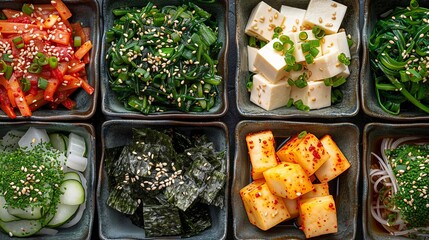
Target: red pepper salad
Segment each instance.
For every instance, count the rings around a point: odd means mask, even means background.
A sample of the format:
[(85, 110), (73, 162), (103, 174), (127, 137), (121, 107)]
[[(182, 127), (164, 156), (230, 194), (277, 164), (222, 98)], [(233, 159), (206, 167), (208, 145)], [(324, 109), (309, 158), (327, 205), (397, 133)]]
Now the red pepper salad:
[(71, 94), (82, 87), (89, 94), (94, 93), (94, 88), (88, 83), (86, 74), (85, 65), (89, 63), (89, 53), (93, 45), (89, 39), (90, 29), (82, 26), (80, 22), (72, 23), (68, 20), (72, 15), (67, 6), (60, 0), (55, 0), (48, 4), (23, 4), (21, 10), (3, 9), (2, 14), (4, 19), (0, 21), (0, 108), (12, 119), (16, 118), (16, 109), (20, 111), (21, 116), (30, 117), (34, 111), (45, 105), (53, 109), (61, 105), (68, 109), (72, 109), (76, 106), (76, 102), (70, 98)]

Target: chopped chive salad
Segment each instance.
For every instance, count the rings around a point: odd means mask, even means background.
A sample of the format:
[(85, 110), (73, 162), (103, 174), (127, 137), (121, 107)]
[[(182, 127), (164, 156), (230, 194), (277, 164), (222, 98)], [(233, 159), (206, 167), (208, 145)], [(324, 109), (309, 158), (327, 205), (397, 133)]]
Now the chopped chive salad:
[(109, 196), (107, 200), (107, 205), (116, 210), (127, 215), (135, 225), (144, 228), (146, 237), (173, 236), (189, 237), (198, 234), (211, 226), (211, 219), (209, 207), (223, 207), (225, 199), (226, 166), (225, 151), (217, 151), (213, 143), (209, 141), (206, 135), (195, 134), (190, 137), (174, 129), (158, 130), (147, 128), (143, 129), (133, 129), (133, 135), (132, 142), (128, 145), (106, 149), (105, 168), (109, 185)]
[(218, 58), (223, 43), (219, 41), (218, 25), (211, 14), (192, 2), (179, 6), (165, 6), (159, 8), (151, 3), (141, 8), (122, 8), (112, 10), (115, 18), (112, 28), (107, 31), (105, 36), (108, 47), (106, 58), (108, 66), (109, 84), (119, 101), (123, 103), (126, 109), (141, 112), (145, 114), (168, 111), (197, 112), (210, 111), (219, 100), (219, 87), (223, 81), (217, 70)]
[(429, 9), (420, 7), (417, 0), (411, 0), (409, 5), (406, 8), (400, 7), (395, 8), (387, 17), (378, 20), (369, 38), (369, 49), (371, 69), (373, 70), (375, 91), (378, 103), (383, 110), (388, 113), (393, 115), (397, 115), (404, 111), (419, 109), (425, 113), (429, 113), (429, 88), (428, 75), (429, 43), (429, 34), (428, 19)]

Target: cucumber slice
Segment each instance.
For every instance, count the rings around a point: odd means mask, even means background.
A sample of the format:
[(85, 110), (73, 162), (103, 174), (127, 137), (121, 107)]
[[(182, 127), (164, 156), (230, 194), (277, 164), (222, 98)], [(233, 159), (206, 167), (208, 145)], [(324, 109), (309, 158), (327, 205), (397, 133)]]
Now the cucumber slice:
[(20, 220), (16, 221), (6, 222), (0, 221), (0, 226), (3, 230), (4, 231), (9, 234), (9, 236), (25, 237), (30, 236), (38, 232), (43, 227), (40, 221), (38, 220)]
[(81, 157), (85, 155), (86, 150), (86, 146), (84, 138), (76, 134), (72, 133), (70, 133), (69, 136), (69, 141), (67, 147), (67, 155), (73, 154)]
[(50, 134), (49, 135), (50, 141), (53, 147), (58, 150), (65, 153), (67, 149), (66, 141), (64, 139), (63, 134), (56, 133), (52, 133)]
[(24, 209), (9, 207), (7, 208), (8, 213), (21, 219), (34, 220), (39, 219), (42, 217), (43, 213), (43, 208), (41, 207), (28, 207)]
[(10, 214), (5, 207), (6, 202), (4, 197), (2, 196), (0, 196), (0, 220), (4, 222), (7, 222), (19, 220), (17, 217)]
[(71, 172), (66, 172), (64, 176), (64, 180), (73, 179), (77, 180), (77, 181), (81, 182), (81, 179), (78, 173), (73, 171), (69, 171)]
[(57, 210), (54, 216), (51, 220), (47, 225), (49, 227), (57, 227), (62, 225), (69, 221), (74, 215), (77, 211), (79, 207), (79, 205), (74, 205), (58, 204), (57, 206)]
[(74, 179), (67, 179), (69, 180), (65, 180), (61, 185), (60, 188), (63, 193), (60, 197), (60, 202), (61, 204), (74, 205), (78, 205), (82, 204), (85, 200), (85, 191), (81, 183), (81, 182), (78, 181)]

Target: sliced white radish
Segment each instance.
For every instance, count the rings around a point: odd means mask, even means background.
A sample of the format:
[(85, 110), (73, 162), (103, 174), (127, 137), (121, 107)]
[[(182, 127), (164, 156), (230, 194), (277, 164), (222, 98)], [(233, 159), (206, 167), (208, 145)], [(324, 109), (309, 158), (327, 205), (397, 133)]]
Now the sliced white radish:
[(86, 157), (80, 156), (73, 154), (71, 154), (67, 156), (66, 166), (72, 169), (83, 172), (86, 168), (88, 163), (88, 159)]
[(74, 133), (70, 133), (69, 138), (69, 140), (67, 146), (67, 155), (73, 154), (79, 156), (84, 156), (86, 151), (86, 146), (84, 138)]
[(27, 148), (27, 150), (30, 150), (36, 145), (43, 142), (49, 142), (50, 140), (46, 130), (33, 127), (30, 127), (26, 132), (20, 139), (18, 142), (19, 147)]
[(61, 184), (60, 188), (63, 193), (60, 197), (60, 203), (68, 205), (78, 205), (84, 203), (85, 199), (85, 191), (81, 183), (81, 182), (78, 181), (74, 179), (69, 179), (65, 181)]

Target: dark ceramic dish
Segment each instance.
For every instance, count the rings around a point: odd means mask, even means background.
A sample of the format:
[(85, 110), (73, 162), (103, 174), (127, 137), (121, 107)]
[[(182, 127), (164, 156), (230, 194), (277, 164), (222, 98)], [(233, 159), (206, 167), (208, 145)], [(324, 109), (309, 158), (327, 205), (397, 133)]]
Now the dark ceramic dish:
[[(4, 136), (9, 130), (20, 130), (25, 131), (30, 127), (45, 128), (48, 132), (55, 132), (74, 133), (84, 137), (87, 147), (87, 154), (88, 162), (87, 169), (83, 173), (87, 181), (87, 187), (86, 206), (82, 218), (75, 226), (68, 228), (57, 228), (58, 233), (54, 235), (36, 235), (31, 237), (27, 237), (24, 239), (38, 240), (36, 239), (59, 240), (63, 239), (78, 240), (84, 239), (88, 240), (91, 239), (92, 229), (94, 219), (95, 207), (95, 177), (96, 155), (95, 129), (92, 125), (83, 123), (37, 122), (2, 122), (0, 125), (0, 137)], [(10, 239), (8, 235), (0, 231), (0, 239)]]
[[(56, 110), (52, 110), (48, 107), (44, 107), (33, 112), (32, 118), (23, 118), (18, 111), (16, 120), (24, 120), (28, 119), (32, 120), (49, 121), (78, 120), (85, 120), (90, 118), (95, 114), (97, 105), (99, 77), (99, 48), (100, 15), (99, 4), (97, 0), (64, 0), (64, 2), (70, 10), (73, 15), (69, 20), (72, 23), (77, 22), (81, 22), (83, 27), (88, 27), (91, 29), (90, 39), (93, 46), (90, 52), (90, 62), (86, 67), (88, 82), (95, 90), (92, 95), (87, 94), (83, 89), (80, 89), (71, 95), (71, 99), (77, 102), (74, 110), (68, 110), (64, 107), (60, 107)], [(20, 1), (10, 0), (0, 0), (1, 9), (8, 8), (21, 10), (23, 3), (27, 3), (30, 1), (18, 0)], [(0, 120), (11, 120), (4, 112), (0, 111)], [(44, 0), (36, 0), (30, 2), (34, 4), (39, 3), (50, 4), (50, 1)]]
[(370, 123), (365, 126), (363, 134), (363, 151), (362, 162), (363, 184), (362, 213), (363, 236), (367, 239), (387, 240), (390, 239), (410, 239), (403, 237), (395, 236), (395, 237), (388, 233), (371, 215), (372, 193), (373, 186), (369, 186), (369, 173), (372, 161), (371, 152), (378, 153), (380, 152), (380, 143), (382, 139), (388, 137), (397, 138), (409, 136), (427, 138), (429, 135), (429, 124), (423, 123), (399, 124)]
[[(103, 124), (101, 132), (101, 139), (103, 152), (99, 175), (97, 195), (99, 228), (99, 237), (102, 239), (153, 239), (145, 237), (145, 233), (144, 229), (133, 225), (128, 217), (107, 206), (106, 202), (109, 194), (108, 187), (108, 181), (106, 177), (106, 172), (104, 168), (105, 149), (125, 145), (131, 140), (132, 132), (132, 128), (143, 128), (160, 129), (173, 128), (178, 130), (186, 135), (195, 133), (207, 135), (209, 141), (213, 142), (216, 150), (226, 152), (226, 182), (225, 189), (229, 189), (229, 156), (228, 133), (226, 125), (220, 122), (211, 122), (189, 123), (174, 121), (159, 120), (157, 121), (135, 120), (110, 120)], [(225, 204), (224, 208), (210, 207), (210, 214), (212, 221), (212, 226), (198, 235), (188, 238), (189, 239), (207, 240), (212, 239), (225, 239), (227, 235), (229, 196), (228, 191), (225, 191)], [(174, 238), (179, 238), (179, 236), (173, 237)]]
[(250, 223), (242, 202), (239, 191), (245, 186), (251, 182), (250, 169), (251, 169), (246, 140), (245, 139), (247, 134), (265, 130), (272, 130), (277, 145), (283, 143), (287, 138), (304, 130), (320, 137), (326, 134), (330, 134), (333, 139), (338, 145), (351, 164), (350, 168), (336, 179), (331, 181), (335, 186), (330, 187), (331, 194), (333, 195), (336, 203), (338, 224), (338, 233), (316, 237), (313, 239), (355, 239), (357, 228), (358, 200), (358, 182), (360, 165), (359, 160), (359, 129), (355, 125), (348, 123), (325, 124), (308, 122), (309, 123), (281, 121), (241, 121), (237, 126), (235, 133), (235, 139), (236, 145), (234, 164), (233, 183), (231, 191), (232, 199), (233, 225), (234, 237), (237, 239), (305, 239), (304, 233), (296, 227), (292, 221), (288, 221), (280, 224), (264, 232)]
[[(105, 40), (105, 35), (102, 36), (102, 46), (101, 51), (102, 59), (100, 68), (102, 80), (101, 82), (102, 110), (105, 115), (115, 117), (141, 119), (194, 118), (220, 117), (227, 113), (228, 108), (227, 97), (228, 65), (227, 61), (228, 39), (228, 17), (229, 5), (226, 0), (221, 0), (211, 4), (198, 3), (199, 6), (215, 16), (218, 24), (219, 38), (224, 44), (219, 56), (218, 73), (223, 78), (223, 82), (219, 86), (219, 92), (217, 101), (211, 110), (207, 112), (191, 112), (187, 113), (178, 111), (172, 111), (160, 112), (146, 115), (137, 111), (130, 111), (124, 108), (123, 104), (117, 100), (115, 94), (109, 86), (108, 67), (104, 57), (106, 54), (108, 46)], [(124, 7), (142, 7), (146, 5), (148, 1), (122, 1), (106, 0), (102, 2), (102, 15), (104, 23), (104, 33), (112, 27), (114, 17), (112, 13), (113, 9)], [(172, 1), (162, 0), (157, 1), (153, 1), (154, 5), (160, 7), (168, 5), (179, 5), (183, 2), (176, 0)]]
[[(313, 110), (306, 112), (291, 108), (284, 107), (276, 109), (270, 111), (266, 111), (250, 101), (250, 95), (246, 87), (246, 81), (248, 74), (248, 54), (247, 52), (248, 38), (245, 32), (245, 28), (252, 9), (261, 1), (255, 0), (236, 0), (236, 40), (238, 56), (237, 57), (236, 84), (235, 82), (236, 89), (237, 103), (238, 110), (241, 115), (247, 117), (270, 118), (282, 119), (289, 118), (312, 118), (317, 117), (321, 118), (342, 117), (351, 117), (357, 114), (359, 109), (358, 88), (358, 81), (360, 65), (359, 49), (360, 49), (359, 12), (360, 7), (358, 0), (342, 0), (338, 2), (348, 6), (347, 11), (341, 26), (346, 29), (346, 33), (351, 35), (354, 43), (350, 50), (352, 57), (351, 65), (349, 67), (351, 74), (347, 79), (347, 83), (342, 88), (344, 98), (342, 102), (323, 109)], [(274, 8), (279, 9), (282, 4), (303, 9), (307, 8), (309, 1), (304, 0), (294, 1), (289, 1), (269, 0), (265, 2)]]
[[(382, 110), (378, 103), (375, 91), (373, 75), (370, 65), (368, 44), (369, 38), (375, 26), (378, 19), (380, 19), (380, 15), (385, 13), (397, 6), (401, 6), (404, 7), (409, 6), (410, 1), (402, 0), (397, 0), (389, 1), (389, 4), (386, 4), (386, 1), (378, 0), (366, 0), (364, 3), (364, 13), (363, 20), (364, 24), (362, 30), (363, 53), (362, 62), (362, 67), (360, 75), (360, 90), (361, 88), (360, 96), (362, 104), (362, 108), (365, 113), (370, 116), (389, 120), (402, 121), (407, 121), (425, 120), (429, 119), (429, 114), (426, 113), (420, 110), (407, 110), (409, 111), (401, 110), (400, 115), (392, 115)], [(429, 7), (429, 1), (418, 1), (421, 7)]]

